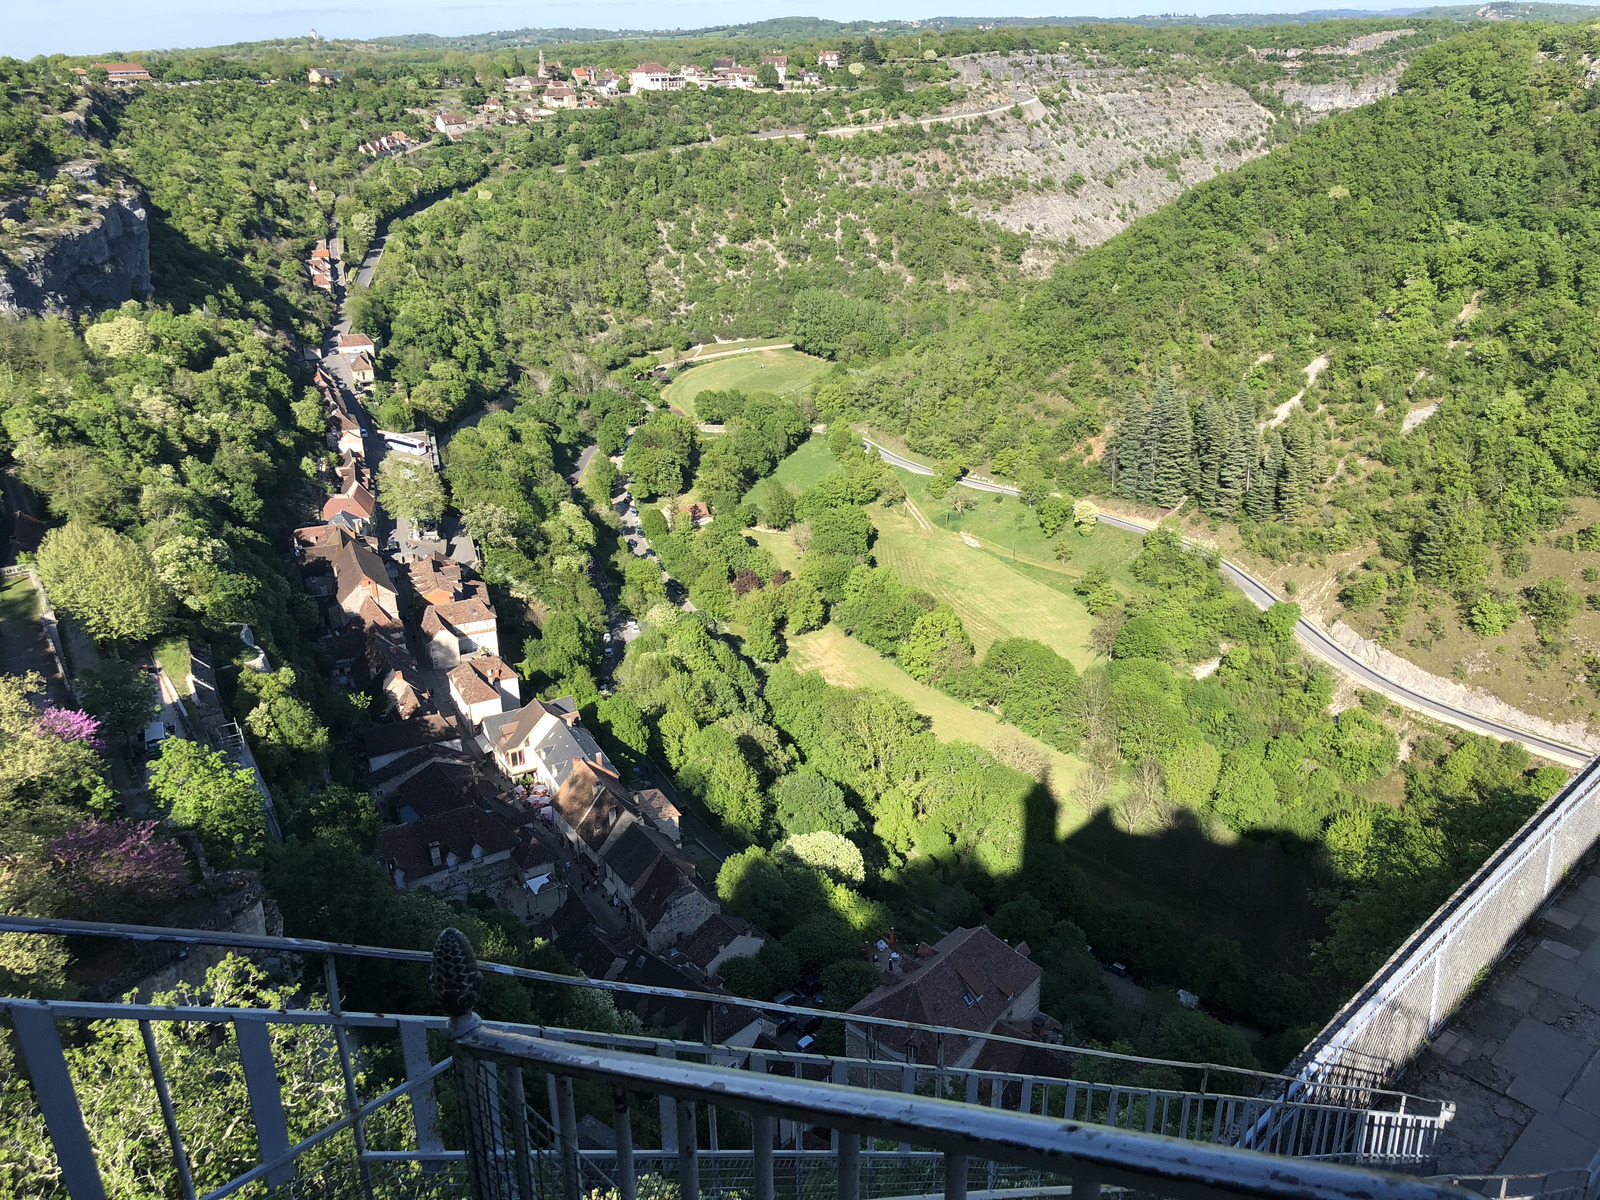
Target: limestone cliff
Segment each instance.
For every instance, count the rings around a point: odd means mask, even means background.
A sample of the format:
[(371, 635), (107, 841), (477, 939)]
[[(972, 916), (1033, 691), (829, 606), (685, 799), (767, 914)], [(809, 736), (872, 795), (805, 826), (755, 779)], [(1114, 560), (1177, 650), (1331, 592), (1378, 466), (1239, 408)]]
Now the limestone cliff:
[(94, 188), (77, 195), (66, 220), (27, 221), (32, 195), (0, 199), (0, 222), (8, 235), (0, 245), (0, 313), (23, 314), (112, 306), (150, 292), (149, 221), (146, 203), (140, 192), (125, 184), (94, 186), (92, 179), (72, 174), (72, 163), (59, 175)]

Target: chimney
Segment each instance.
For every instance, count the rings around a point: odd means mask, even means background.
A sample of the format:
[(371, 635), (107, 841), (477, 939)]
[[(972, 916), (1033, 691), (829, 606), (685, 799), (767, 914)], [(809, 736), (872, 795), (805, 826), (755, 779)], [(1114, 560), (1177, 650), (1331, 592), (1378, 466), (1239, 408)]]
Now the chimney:
[(429, 842), (429, 851), (431, 863), (435, 867), (443, 867), (443, 860), (441, 843), (437, 841)]

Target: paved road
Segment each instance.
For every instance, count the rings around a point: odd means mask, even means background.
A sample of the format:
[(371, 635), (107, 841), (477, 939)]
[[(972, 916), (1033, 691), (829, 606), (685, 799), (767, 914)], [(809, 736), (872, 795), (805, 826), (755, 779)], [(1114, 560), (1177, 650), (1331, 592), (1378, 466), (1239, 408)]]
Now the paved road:
[[(1355, 657), (1315, 623), (1303, 618), (1295, 628), (1296, 637), (1311, 654), (1346, 674), (1362, 686), (1378, 691), (1404, 706), (1469, 731), (1520, 744), (1543, 757), (1574, 767), (1586, 765), (1594, 755), (1587, 751), (1460, 708), (1417, 691), (1385, 675)], [(1218, 564), (1223, 574), (1263, 611), (1282, 598), (1236, 564), (1223, 560)], [(866, 438), (864, 443), (892, 465), (919, 475), (933, 475), (933, 469), (897, 454)], [(1101, 512), (1097, 519), (1108, 526), (1142, 534), (1148, 532), (1153, 525)], [(1019, 496), (1019, 489), (965, 477), (959, 483), (975, 490)]]

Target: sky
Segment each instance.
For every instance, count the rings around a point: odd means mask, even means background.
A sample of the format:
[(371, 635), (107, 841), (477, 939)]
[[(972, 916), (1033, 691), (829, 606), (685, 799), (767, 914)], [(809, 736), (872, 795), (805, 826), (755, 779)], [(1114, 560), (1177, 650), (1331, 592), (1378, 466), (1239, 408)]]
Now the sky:
[(1285, 12), (1334, 6), (1327, 1), (1299, 3), (1283, 0), (1190, 0), (1173, 10), (1173, 0), (1054, 0), (1037, 9), (1038, 0), (1019, 0), (1009, 7), (990, 0), (878, 0), (866, 10), (857, 0), (559, 0), (534, 4), (408, 0), (323, 7), (257, 0), (0, 0), (0, 54), (24, 59), (48, 53), (99, 54), (113, 51), (205, 46), (303, 35), (313, 28), (327, 38), (356, 38), (421, 33), (451, 36), (521, 28), (698, 28), (798, 14), (846, 21), (864, 19), (917, 19), (934, 15), (993, 16), (1130, 16), (1169, 10), (1200, 14), (1220, 12)]

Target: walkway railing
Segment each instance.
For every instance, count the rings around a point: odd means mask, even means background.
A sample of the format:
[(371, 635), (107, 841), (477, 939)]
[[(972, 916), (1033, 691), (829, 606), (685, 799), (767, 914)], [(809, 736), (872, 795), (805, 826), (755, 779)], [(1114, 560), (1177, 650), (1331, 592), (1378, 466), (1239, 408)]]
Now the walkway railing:
[[(59, 1025), (76, 1035), (88, 1022), (136, 1021), (149, 1077), (133, 1093), (159, 1096), (161, 1125), (175, 1173), (171, 1190), (216, 1200), (240, 1191), (332, 1175), (367, 1192), (399, 1195), (446, 1186), (436, 1175), (461, 1169), (463, 1151), (448, 1149), (441, 1129), (439, 1087), (460, 1102), (449, 1060), (435, 1063), (445, 1018), (342, 1011), (335, 958), (342, 954), (432, 962), (428, 954), (288, 939), (129, 927), (145, 940), (322, 954), (331, 1008), (279, 1011), (66, 1001), (0, 1000), (11, 1022), (70, 1197), (100, 1199), (95, 1121), (86, 1119)], [(483, 1026), (483, 1036), (504, 1036), (652, 1065), (819, 1086), (908, 1103), (930, 1100), (991, 1113), (1170, 1139), (1225, 1150), (1261, 1127), (1252, 1148), (1297, 1158), (1430, 1171), (1433, 1142), (1452, 1112), (1449, 1106), (1385, 1092), (1382, 1110), (1242, 1093), (1286, 1078), (1028, 1043), (1035, 1053), (1057, 1053), (1061, 1074), (1011, 1073), (644, 1036), (525, 1026)], [(175, 1109), (160, 1046), (178, 1049), (201, 1035), (226, 1043), (228, 1068), (241, 1076), (259, 1156), (256, 1166), (230, 1179), (191, 1180), (182, 1128), (193, 1128), (192, 1115)], [(339, 1066), (342, 1100), (336, 1116), (315, 1126), (284, 1095), (284, 1064), (274, 1052), (293, 1026), (322, 1030), (321, 1056)], [(901, 1140), (864, 1151), (872, 1196), (918, 1195), (940, 1187), (936, 1157)], [(795, 1117), (781, 1126), (778, 1143), (795, 1196), (836, 1171), (837, 1131), (819, 1143)], [(706, 1164), (724, 1186), (746, 1188), (759, 1159), (746, 1136), (720, 1138), (714, 1109), (707, 1113)], [(530, 1118), (529, 1154), (556, 1154), (567, 1114), (553, 1074), (543, 1078), (547, 1120)], [(659, 1174), (677, 1171), (681, 1127), (674, 1098), (660, 1101), (658, 1146), (638, 1151)], [(727, 1005), (726, 995), (632, 988), (490, 964), (494, 970), (549, 983), (647, 991)], [(388, 1047), (405, 1078), (377, 1095), (363, 1094), (361, 1069)], [(620, 1151), (597, 1150), (578, 1156), (591, 1186), (607, 1190), (621, 1164)], [(107, 927), (3, 916), (0, 931), (109, 934)], [(1035, 1179), (995, 1167), (986, 1175), (990, 1189)], [(798, 1017), (824, 1011), (753, 1005)]]
[(1563, 883), (1568, 872), (1600, 838), (1600, 762), (1597, 758), (1534, 815), (1410, 937), (1317, 1036), (1289, 1069), (1308, 1089), (1357, 1087), (1364, 1082), (1385, 1083), (1416, 1056), (1513, 942), (1516, 935)]

